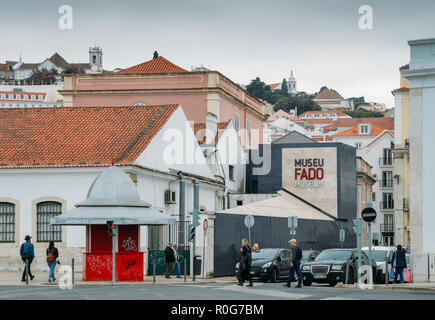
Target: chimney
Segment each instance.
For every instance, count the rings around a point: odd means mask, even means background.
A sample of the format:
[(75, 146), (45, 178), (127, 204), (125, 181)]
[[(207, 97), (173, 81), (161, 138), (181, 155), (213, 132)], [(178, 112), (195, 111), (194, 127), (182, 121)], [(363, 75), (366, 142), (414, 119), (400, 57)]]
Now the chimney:
[(205, 124), (206, 130), (206, 144), (212, 144), (217, 134), (217, 121), (218, 123), (217, 117), (215, 114), (208, 112), (207, 111), (206, 118), (206, 126)]

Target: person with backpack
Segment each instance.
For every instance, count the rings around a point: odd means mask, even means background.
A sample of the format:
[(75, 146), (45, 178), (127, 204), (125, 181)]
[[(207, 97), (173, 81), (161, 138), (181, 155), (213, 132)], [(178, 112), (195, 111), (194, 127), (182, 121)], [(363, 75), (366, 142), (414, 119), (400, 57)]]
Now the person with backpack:
[(50, 241), (48, 248), (46, 250), (46, 260), (48, 264), (49, 268), (49, 277), (48, 281), (50, 282), (56, 280), (54, 276), (54, 272), (57, 261), (59, 255), (58, 250), (54, 245), (54, 241)]
[(407, 266), (406, 257), (405, 252), (400, 244), (397, 244), (397, 249), (393, 254), (391, 262), (392, 267), (395, 267), (394, 279), (394, 283), (397, 283), (397, 278), (399, 275), (401, 285), (404, 281), (403, 274), (403, 270), (408, 267)]
[[(22, 276), (22, 282), (26, 282), (26, 276), (27, 272), (30, 278), (30, 281), (31, 280), (35, 279), (31, 272), (30, 267), (31, 264), (34, 258), (34, 247), (32, 243), (31, 244), (31, 240), (32, 236), (26, 235), (25, 238), (25, 242), (21, 245), (20, 250), (20, 255), (22, 259), (25, 264), (24, 270)], [(27, 266), (28, 266), (28, 270), (27, 270)]]
[(291, 261), (289, 273), (288, 280), (286, 284), (283, 284), (283, 286), (291, 288), (290, 287), (293, 279), (295, 271), (298, 277), (298, 284), (295, 288), (301, 288), (302, 286), (302, 277), (300, 265), (301, 265), (301, 260), (303, 256), (302, 251), (298, 245), (296, 239), (292, 239), (289, 241), (290, 245), (291, 257)]
[(242, 253), (239, 264), (239, 270), (238, 281), (239, 279), (238, 285), (243, 286), (243, 284), (247, 279), (250, 283), (246, 286), (248, 287), (253, 287), (252, 275), (251, 274), (250, 270), (252, 261), (251, 250), (249, 243), (247, 239), (242, 239), (241, 243), (242, 247), (240, 249), (241, 253)]

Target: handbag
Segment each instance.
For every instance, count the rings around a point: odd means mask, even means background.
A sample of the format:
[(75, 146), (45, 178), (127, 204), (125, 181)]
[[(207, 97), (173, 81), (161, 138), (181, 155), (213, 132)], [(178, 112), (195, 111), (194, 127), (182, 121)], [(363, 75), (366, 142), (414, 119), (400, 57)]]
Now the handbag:
[(394, 279), (394, 270), (393, 267), (390, 271), (390, 279)]

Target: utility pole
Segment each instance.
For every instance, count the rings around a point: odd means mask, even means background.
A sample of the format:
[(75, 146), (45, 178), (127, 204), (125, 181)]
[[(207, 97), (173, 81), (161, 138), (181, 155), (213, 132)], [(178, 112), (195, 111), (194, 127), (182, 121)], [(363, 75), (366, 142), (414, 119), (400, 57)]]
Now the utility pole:
[[(192, 222), (193, 228), (194, 228), (198, 227), (199, 223), (198, 223), (199, 218), (198, 213), (199, 215), (199, 183), (197, 179), (195, 179), (194, 182), (194, 205), (193, 209)], [(192, 241), (192, 249), (193, 261), (195, 267), (196, 255), (196, 232), (194, 232), (194, 235)], [(195, 272), (194, 268), (192, 268), (193, 270), (192, 281), (195, 281)]]
[(180, 246), (180, 249), (183, 250), (186, 244), (185, 243), (185, 219), (185, 178), (181, 171), (178, 174), (180, 181), (180, 185), (179, 206), (179, 216), (178, 237), (178, 242)]

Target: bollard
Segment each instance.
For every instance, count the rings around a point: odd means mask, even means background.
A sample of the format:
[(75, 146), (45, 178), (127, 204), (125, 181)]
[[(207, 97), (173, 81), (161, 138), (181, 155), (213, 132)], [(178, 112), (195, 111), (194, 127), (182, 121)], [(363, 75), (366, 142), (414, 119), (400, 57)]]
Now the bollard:
[(388, 273), (389, 260), (388, 255), (385, 260), (385, 283), (388, 287), (389, 281), (389, 271)]
[(153, 263), (153, 283), (157, 282), (156, 281), (155, 277), (156, 267), (156, 261), (154, 258)]
[(184, 282), (188, 281), (187, 280), (186, 277), (186, 273), (187, 261), (188, 260), (184, 259)]
[(72, 272), (72, 284), (74, 284), (74, 258), (72, 258), (71, 266)]
[(25, 265), (26, 271), (26, 285), (28, 285), (29, 281), (29, 260), (27, 257), (26, 262), (26, 267)]
[(349, 284), (349, 259), (346, 263), (345, 279), (345, 283), (346, 285)]

